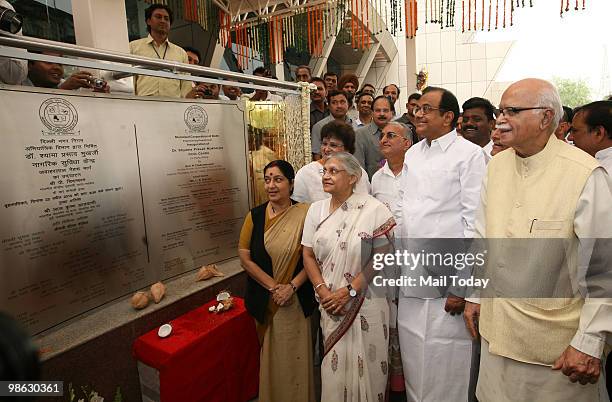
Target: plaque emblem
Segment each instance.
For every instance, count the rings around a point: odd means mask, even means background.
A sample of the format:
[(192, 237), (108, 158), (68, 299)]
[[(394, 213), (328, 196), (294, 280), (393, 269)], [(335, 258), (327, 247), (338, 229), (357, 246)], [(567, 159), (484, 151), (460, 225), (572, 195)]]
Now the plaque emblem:
[(206, 111), (201, 107), (197, 105), (192, 105), (187, 108), (184, 114), (184, 120), (188, 128), (192, 131), (203, 131), (206, 127), (208, 123), (208, 117)]
[(78, 122), (78, 114), (74, 106), (67, 100), (60, 98), (51, 98), (44, 101), (39, 108), (39, 116), (42, 122), (50, 132), (46, 133), (51, 135), (64, 134), (73, 134), (73, 130)]

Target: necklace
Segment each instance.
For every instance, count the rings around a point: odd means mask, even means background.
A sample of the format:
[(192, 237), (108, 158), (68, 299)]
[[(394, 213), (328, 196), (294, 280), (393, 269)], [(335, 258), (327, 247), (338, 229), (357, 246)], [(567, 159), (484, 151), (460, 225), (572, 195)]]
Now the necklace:
[[(270, 206), (273, 213), (274, 214), (276, 215), (277, 213), (273, 205), (270, 202)], [(290, 205), (280, 210), (278, 213), (282, 212), (288, 208), (291, 204), (288, 204)]]

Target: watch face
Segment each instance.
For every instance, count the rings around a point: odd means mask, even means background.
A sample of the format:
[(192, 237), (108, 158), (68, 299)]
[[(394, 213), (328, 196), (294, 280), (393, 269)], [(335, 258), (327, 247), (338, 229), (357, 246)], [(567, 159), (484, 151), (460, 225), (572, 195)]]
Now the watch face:
[(355, 289), (351, 289), (349, 292), (349, 294), (351, 297), (355, 297), (357, 294), (357, 293)]

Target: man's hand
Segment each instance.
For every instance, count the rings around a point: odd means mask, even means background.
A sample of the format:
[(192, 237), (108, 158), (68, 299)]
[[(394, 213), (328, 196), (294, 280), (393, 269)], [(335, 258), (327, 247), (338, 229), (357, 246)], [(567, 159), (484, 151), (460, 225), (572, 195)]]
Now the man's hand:
[(446, 300), (445, 311), (449, 313), (454, 316), (456, 314), (460, 314), (464, 311), (465, 301), (463, 298), (455, 296), (456, 295), (449, 294)]
[(58, 86), (59, 89), (68, 90), (75, 90), (81, 88), (93, 88), (93, 85), (91, 83), (92, 78), (92, 74), (86, 71), (79, 71), (73, 74)]
[(599, 378), (601, 370), (601, 360), (579, 351), (571, 346), (568, 346), (559, 358), (557, 359), (552, 367), (553, 370), (561, 370), (563, 374), (569, 377), (570, 381), (574, 383), (578, 381), (580, 384), (585, 385), (588, 383), (595, 384)]
[(478, 323), (480, 311), (480, 304), (468, 302), (466, 301), (463, 315), (466, 326), (471, 336), (475, 340), (477, 340), (479, 336)]

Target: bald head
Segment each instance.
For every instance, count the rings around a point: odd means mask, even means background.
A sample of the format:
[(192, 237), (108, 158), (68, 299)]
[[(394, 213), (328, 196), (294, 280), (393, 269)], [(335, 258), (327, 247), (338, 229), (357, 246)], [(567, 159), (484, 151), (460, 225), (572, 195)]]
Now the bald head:
[(561, 102), (556, 88), (548, 82), (543, 80), (530, 78), (519, 81), (510, 85), (503, 94), (500, 104), (500, 113), (497, 119), (496, 126), (499, 131), (501, 144), (515, 149), (520, 156), (527, 157), (540, 152), (545, 146), (558, 124), (562, 113)]
[[(559, 94), (555, 86), (549, 82), (545, 80), (534, 78), (528, 78), (515, 82), (509, 86), (504, 93), (504, 95), (509, 91), (515, 91), (530, 105), (535, 105), (548, 108), (554, 113), (552, 123), (548, 128), (547, 132), (552, 133), (556, 130), (559, 122), (563, 116), (563, 109)], [(527, 107), (524, 105), (510, 105), (508, 106)]]

